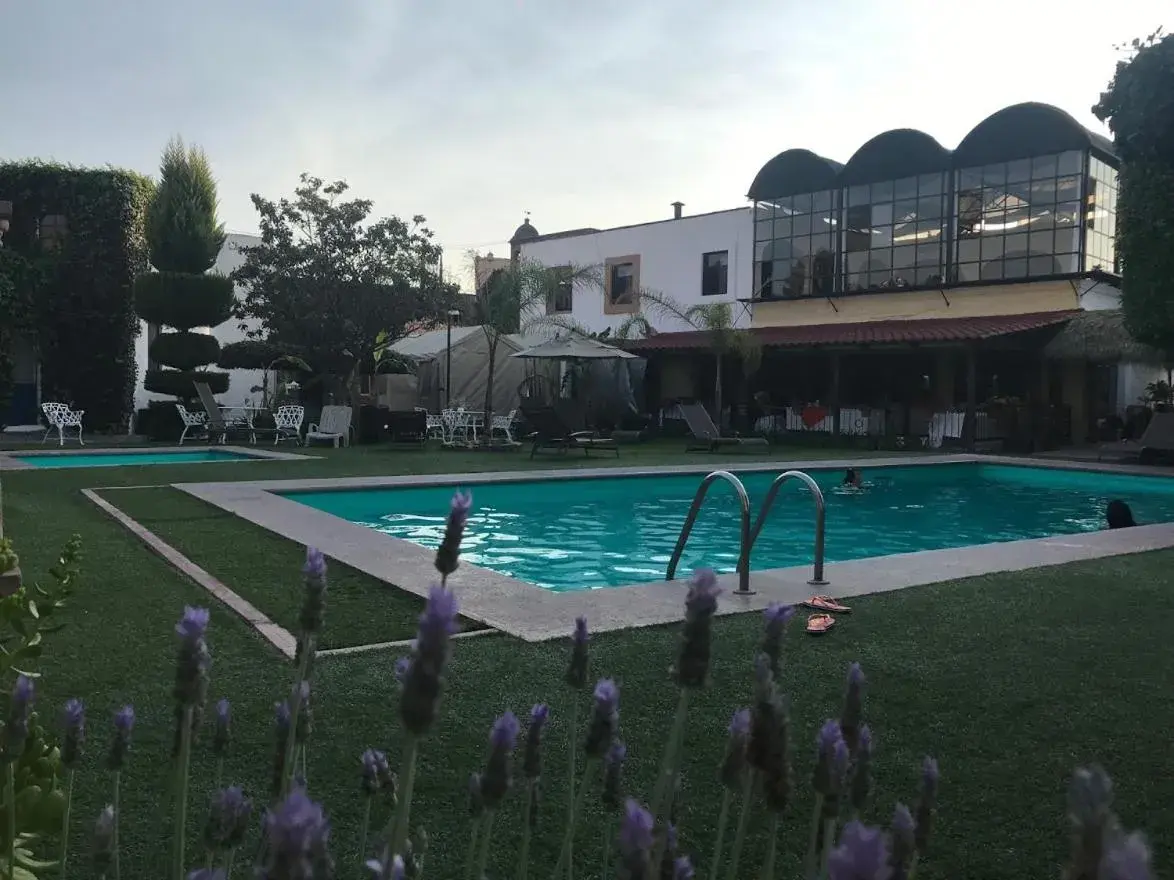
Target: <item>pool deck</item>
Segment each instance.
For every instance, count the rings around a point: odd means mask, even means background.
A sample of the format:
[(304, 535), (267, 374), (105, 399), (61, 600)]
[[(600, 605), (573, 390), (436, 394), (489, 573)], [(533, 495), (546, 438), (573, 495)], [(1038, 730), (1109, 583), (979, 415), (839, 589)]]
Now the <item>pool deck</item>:
[[(659, 467), (619, 467), (491, 473), (173, 484), (175, 488), (294, 541), (320, 548), (328, 557), (422, 597), (436, 580), (434, 550), (363, 527), (281, 496), (281, 492), (458, 485), (469, 488), (484, 483), (677, 475), (704, 475), (712, 471), (781, 472), (789, 468), (786, 462), (716, 461), (707, 464)], [(718, 576), (726, 592), (720, 604), (720, 614), (759, 610), (772, 603), (795, 604), (816, 592), (846, 598), (967, 577), (1174, 547), (1174, 523), (895, 555), (826, 564), (827, 586), (810, 587), (811, 565), (751, 571), (752, 596), (736, 595), (737, 574)], [(585, 616), (595, 632), (671, 623), (682, 618), (685, 579), (558, 593), (475, 565), (463, 564), (449, 580), (459, 596), (462, 615), (527, 641), (542, 641), (567, 635), (576, 616)], [(803, 470), (902, 467), (975, 462), (1171, 478), (1170, 470), (1148, 467), (979, 455), (925, 455), (898, 458), (793, 462), (792, 467)]]
[[(31, 470), (42, 470), (37, 466), (21, 459), (38, 457), (103, 456), (123, 456), (202, 452), (225, 452), (247, 457), (243, 459), (226, 459), (222, 461), (208, 463), (229, 463), (242, 460), (278, 460), (282, 461), (303, 460), (316, 457), (248, 446), (194, 444), (189, 446), (80, 448), (66, 449), (61, 448), (47, 449), (14, 449), (0, 452), (0, 471)], [(157, 463), (152, 463), (127, 466), (152, 466)], [(188, 462), (185, 464), (196, 464), (204, 462)]]

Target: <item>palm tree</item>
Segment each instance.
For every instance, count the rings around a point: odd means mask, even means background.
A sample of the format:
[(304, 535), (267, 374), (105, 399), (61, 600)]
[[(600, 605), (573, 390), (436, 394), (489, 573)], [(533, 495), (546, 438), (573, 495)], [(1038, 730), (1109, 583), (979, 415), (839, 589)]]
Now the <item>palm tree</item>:
[(600, 268), (593, 266), (579, 267), (571, 265), (548, 267), (534, 260), (518, 259), (507, 268), (495, 270), (476, 291), (473, 313), (486, 337), (488, 357), (484, 409), (486, 426), (492, 423), (493, 396), (498, 344), (502, 337), (541, 325), (559, 326), (548, 314), (547, 306), (560, 291), (569, 287), (572, 291), (582, 287), (600, 285)]
[(627, 318), (616, 331), (615, 338), (626, 339), (656, 335), (656, 331), (644, 310), (669, 318), (708, 335), (710, 349), (714, 352), (716, 369), (714, 390), (715, 422), (720, 425), (723, 411), (723, 359), (731, 355), (740, 357), (746, 377), (754, 373), (761, 362), (762, 352), (761, 345), (751, 333), (735, 326), (733, 305), (721, 302), (684, 306), (666, 294), (642, 289), (639, 296), (642, 311)]

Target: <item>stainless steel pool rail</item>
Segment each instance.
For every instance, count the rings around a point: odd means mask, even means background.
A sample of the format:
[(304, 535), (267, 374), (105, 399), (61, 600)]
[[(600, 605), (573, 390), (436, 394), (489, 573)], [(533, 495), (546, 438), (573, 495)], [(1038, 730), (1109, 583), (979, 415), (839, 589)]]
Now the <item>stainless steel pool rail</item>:
[(813, 576), (808, 582), (811, 586), (825, 586), (824, 569), (826, 504), (822, 491), (814, 479), (802, 471), (790, 470), (777, 476), (769, 488), (754, 525), (750, 524), (750, 500), (744, 485), (738, 477), (726, 471), (714, 471), (703, 479), (695, 495), (667, 568), (665, 580), (672, 580), (698, 515), (711, 485), (720, 479), (728, 483), (735, 489), (740, 505), (740, 546), (738, 567), (739, 585), (734, 594), (746, 596), (754, 594), (749, 585), (751, 551), (764, 526), (766, 518), (781, 488), (788, 480), (795, 479), (805, 484), (814, 499), (816, 510)]
[(795, 479), (800, 481), (809, 489), (816, 506), (813, 575), (808, 584), (814, 586), (827, 586), (824, 575), (826, 502), (822, 491), (814, 479), (804, 472), (797, 470), (789, 470), (777, 476), (770, 486), (750, 535), (751, 551), (764, 526), (767, 514), (771, 508), (781, 488), (788, 480)]
[(673, 580), (678, 565), (697, 517), (711, 485), (718, 480), (723, 480), (731, 485), (737, 494), (740, 506), (740, 547), (738, 567), (739, 585), (736, 592), (741, 595), (750, 595), (754, 592), (749, 587), (751, 535), (750, 510), (749, 496), (742, 481), (734, 475), (726, 471), (716, 471), (707, 475), (702, 481), (695, 495), (690, 509), (680, 533), (666, 572), (666, 580)]

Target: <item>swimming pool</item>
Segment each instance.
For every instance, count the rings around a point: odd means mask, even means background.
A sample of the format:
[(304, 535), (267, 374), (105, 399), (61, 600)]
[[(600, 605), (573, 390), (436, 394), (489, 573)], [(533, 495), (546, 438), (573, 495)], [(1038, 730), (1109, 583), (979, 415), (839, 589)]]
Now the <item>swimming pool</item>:
[(37, 468), (81, 468), (175, 464), (263, 460), (258, 456), (224, 450), (208, 450), (143, 452), (125, 451), (94, 453), (54, 453), (10, 456), (16, 460)]
[[(846, 492), (839, 487), (842, 470), (809, 471), (824, 491), (827, 504), (826, 551), (829, 562), (1102, 530), (1106, 503), (1113, 498), (1127, 499), (1139, 524), (1174, 521), (1174, 479), (1025, 466), (964, 463), (865, 469), (866, 492)], [(474, 507), (461, 552), (468, 562), (559, 592), (661, 580), (700, 479), (700, 475), (498, 482), (474, 487)], [(452, 486), (281, 492), (283, 497), (392, 536), (432, 548), (439, 545)], [(813, 504), (806, 489), (788, 482), (778, 497), (752, 553), (753, 569), (776, 568), (811, 563), (814, 532)], [(734, 572), (738, 554), (739, 507), (730, 486), (719, 482), (711, 488), (680, 564), (681, 573), (703, 564), (724, 572)], [(750, 495), (754, 517), (775, 472), (739, 473)]]

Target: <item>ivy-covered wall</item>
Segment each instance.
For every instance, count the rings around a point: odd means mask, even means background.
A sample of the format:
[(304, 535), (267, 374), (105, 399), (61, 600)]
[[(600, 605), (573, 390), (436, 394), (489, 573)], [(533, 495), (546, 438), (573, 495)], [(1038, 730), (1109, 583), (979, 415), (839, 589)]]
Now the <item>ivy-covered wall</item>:
[[(10, 340), (14, 332), (31, 339), (39, 351), (42, 373), (42, 400), (59, 400), (85, 410), (87, 430), (125, 430), (132, 409), (136, 371), (134, 341), (139, 329), (132, 291), (134, 278), (148, 267), (143, 216), (155, 184), (143, 175), (121, 169), (84, 169), (34, 161), (0, 164), (0, 201), (12, 202), (11, 228), (4, 237), (0, 260), (0, 320), (7, 332), (0, 332), (0, 395), (11, 378)], [(9, 323), (9, 312), (20, 317)]]

